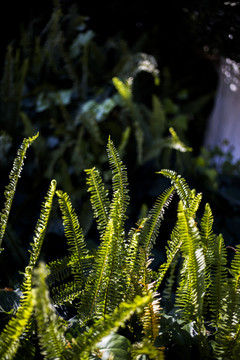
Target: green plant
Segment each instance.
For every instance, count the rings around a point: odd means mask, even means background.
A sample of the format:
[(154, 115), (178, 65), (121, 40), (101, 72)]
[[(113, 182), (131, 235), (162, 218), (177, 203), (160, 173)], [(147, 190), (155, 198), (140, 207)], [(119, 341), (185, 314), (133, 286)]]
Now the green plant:
[[(126, 233), (127, 208), (130, 201), (126, 168), (121, 159), (110, 137), (107, 146), (107, 153), (112, 174), (111, 199), (98, 170), (94, 168), (86, 170), (88, 189), (99, 233), (100, 246), (92, 254), (68, 195), (57, 188), (56, 180), (52, 180), (41, 209), (31, 245), (29, 262), (24, 272), (21, 288), (21, 296), (10, 311), (2, 310), (10, 319), (3, 328), (0, 338), (0, 359), (27, 359), (33, 359), (39, 356), (36, 344), (38, 340), (41, 356), (45, 359), (98, 359), (115, 358), (138, 359), (142, 358), (159, 359), (183, 358), (180, 349), (188, 345), (186, 354), (190, 359), (193, 354), (200, 359), (237, 359), (240, 344), (239, 333), (240, 320), (239, 301), (239, 285), (240, 251), (238, 246), (232, 262), (228, 266), (226, 251), (222, 236), (216, 236), (213, 231), (213, 217), (209, 204), (205, 204), (205, 209), (201, 218), (196, 215), (203, 195), (190, 189), (185, 179), (172, 170), (163, 170), (158, 173), (170, 179), (171, 185), (158, 198), (146, 217), (139, 219), (136, 226)], [(40, 260), (40, 255), (47, 228), (55, 194), (57, 195), (68, 249), (66, 256), (44, 265)], [(176, 223), (167, 244), (166, 259), (155, 271), (151, 265), (153, 259), (152, 252), (165, 213), (175, 193), (179, 195)], [(6, 202), (0, 218), (1, 232), (3, 239), (13, 198), (27, 148), (37, 136), (25, 139), (19, 150), (10, 175), (10, 182), (5, 191)], [(175, 299), (168, 314), (160, 306), (160, 295), (163, 294), (163, 300), (171, 297), (175, 285)], [(60, 316), (61, 309), (74, 311), (74, 316)], [(5, 290), (5, 302), (10, 299), (9, 292)]]

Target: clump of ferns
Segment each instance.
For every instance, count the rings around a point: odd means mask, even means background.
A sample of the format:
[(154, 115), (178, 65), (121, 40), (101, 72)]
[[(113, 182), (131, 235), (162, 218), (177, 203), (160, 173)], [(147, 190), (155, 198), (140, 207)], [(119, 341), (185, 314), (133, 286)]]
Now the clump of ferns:
[[(227, 257), (222, 235), (216, 236), (213, 232), (213, 217), (210, 207), (207, 203), (200, 221), (196, 215), (203, 195), (191, 189), (181, 176), (170, 170), (163, 170), (159, 173), (170, 179), (171, 185), (156, 200), (147, 217), (139, 220), (136, 226), (126, 233), (125, 228), (127, 207), (130, 202), (126, 169), (110, 137), (107, 146), (107, 153), (112, 174), (112, 196), (110, 197), (99, 172), (96, 168), (86, 170), (88, 190), (99, 233), (100, 244), (94, 255), (90, 254), (76, 213), (67, 194), (57, 189), (56, 180), (52, 181), (43, 203), (32, 241), (29, 262), (25, 270), (19, 308), (4, 329), (0, 337), (0, 359), (20, 359), (26, 346), (30, 352), (29, 359), (34, 358), (35, 349), (31, 338), (37, 331), (41, 352), (45, 359), (88, 359), (103, 337), (117, 331), (128, 323), (128, 331), (134, 331), (133, 318), (137, 320), (141, 334), (132, 347), (132, 359), (143, 353), (154, 359), (163, 359), (162, 349), (157, 349), (154, 344), (161, 330), (161, 314), (159, 289), (167, 273), (173, 274), (177, 261), (181, 258), (179, 280), (176, 286), (176, 297), (174, 309), (183, 325), (193, 324), (199, 345), (199, 353), (202, 358), (237, 359), (240, 347), (240, 311), (239, 307), (240, 259), (240, 247), (239, 245), (229, 269), (227, 265)], [(46, 266), (38, 263), (55, 195), (57, 196), (69, 252), (65, 257), (52, 262)], [(180, 198), (177, 211), (177, 219), (166, 248), (166, 260), (156, 272), (151, 268), (152, 250), (159, 232), (165, 210), (169, 205), (175, 192)], [(19, 150), (10, 175), (10, 182), (5, 191), (6, 201), (1, 216), (0, 247), (1, 247), (13, 198), (27, 149), (37, 136), (25, 140)], [(61, 305), (75, 306), (77, 326), (74, 333), (69, 323), (57, 314), (55, 308)], [(214, 340), (209, 344), (207, 328), (209, 325), (215, 328)], [(166, 286), (169, 294), (173, 278)]]
[[(82, 354), (82, 358), (86, 358), (94, 346), (102, 337), (124, 325), (125, 321), (130, 318), (133, 313), (142, 311), (144, 315), (140, 317), (146, 337), (150, 340), (156, 336), (156, 327), (158, 323), (157, 307), (158, 300), (154, 299), (149, 280), (151, 271), (148, 267), (148, 256), (156, 235), (157, 225), (151, 226), (148, 219), (141, 221), (147, 224), (146, 239), (148, 244), (141, 235), (140, 226), (130, 231), (127, 237), (125, 233), (126, 210), (129, 202), (127, 172), (111, 140), (109, 139), (107, 150), (109, 161), (113, 176), (112, 184), (113, 192), (111, 202), (98, 170), (94, 168), (86, 170), (89, 189), (92, 204), (99, 231), (101, 243), (94, 257), (89, 254), (81, 227), (75, 211), (67, 194), (56, 189), (56, 181), (52, 180), (41, 209), (40, 217), (37, 223), (31, 246), (29, 263), (25, 270), (23, 283), (21, 288), (23, 294), (18, 311), (3, 331), (0, 339), (1, 345), (0, 358), (14, 358), (15, 354), (21, 354), (21, 344), (26, 344), (30, 339), (30, 331), (34, 314), (36, 319), (42, 354), (47, 358), (67, 358), (69, 350), (74, 357)], [(68, 256), (50, 263), (47, 267), (47, 273), (41, 264), (40, 270), (35, 270), (38, 261), (46, 231), (55, 194), (57, 195), (58, 201), (62, 216), (65, 235), (69, 249)], [(3, 238), (13, 198), (27, 149), (37, 136), (24, 140), (13, 166), (10, 176), (10, 184), (7, 188), (5, 194), (6, 199), (5, 206), (1, 214), (1, 241)], [(65, 334), (67, 327), (57, 314), (51, 304), (46, 279), (49, 284), (62, 283), (51, 288), (54, 306), (77, 304), (79, 327), (79, 334), (76, 338), (66, 341)], [(164, 200), (157, 206), (156, 214), (164, 205)], [(156, 216), (155, 211), (151, 216)]]

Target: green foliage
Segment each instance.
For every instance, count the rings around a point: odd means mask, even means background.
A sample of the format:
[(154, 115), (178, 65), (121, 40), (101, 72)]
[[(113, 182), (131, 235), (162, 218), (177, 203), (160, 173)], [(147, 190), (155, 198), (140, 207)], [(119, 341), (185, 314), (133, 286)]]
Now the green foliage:
[[(8, 301), (13, 307), (9, 309), (4, 304), (1, 311), (10, 316), (10, 320), (2, 327), (0, 339), (1, 346), (0, 359), (22, 359), (26, 347), (31, 360), (37, 358), (39, 349), (34, 345), (37, 335), (41, 356), (45, 359), (119, 359), (133, 359), (146, 358), (159, 360), (171, 358), (173, 350), (180, 360), (185, 346), (190, 344), (189, 359), (195, 351), (195, 357), (202, 359), (237, 359), (240, 345), (239, 329), (240, 319), (239, 301), (240, 257), (240, 248), (238, 244), (233, 260), (229, 264), (222, 235), (215, 235), (213, 231), (213, 216), (209, 204), (206, 204), (201, 218), (197, 215), (202, 198), (202, 194), (190, 189), (185, 179), (172, 170), (163, 170), (158, 173), (170, 179), (172, 185), (160, 195), (146, 217), (138, 219), (137, 226), (126, 232), (127, 209), (130, 202), (127, 171), (110, 137), (107, 146), (107, 153), (112, 174), (112, 192), (108, 192), (98, 170), (94, 168), (86, 170), (88, 190), (99, 233), (99, 245), (94, 254), (88, 249), (88, 244), (68, 194), (56, 189), (57, 183), (53, 179), (44, 200), (31, 245), (29, 262), (25, 269), (21, 286), (22, 291), (20, 301)], [(46, 265), (39, 261), (42, 247), (47, 233), (47, 228), (55, 194), (57, 195), (68, 251), (63, 258), (57, 259)], [(166, 258), (157, 269), (152, 268), (153, 252), (160, 230), (161, 225), (175, 192), (179, 198), (175, 223), (166, 248)], [(16, 169), (22, 168), (22, 163), (10, 173), (10, 180), (18, 178)], [(165, 307), (164, 299), (171, 299), (174, 286), (176, 288), (174, 300)], [(74, 312), (74, 316), (61, 315), (61, 309)], [(22, 146), (14, 162), (18, 164), (22, 154)], [(11, 200), (16, 190), (15, 186), (10, 193)], [(7, 223), (2, 221), (1, 226), (5, 229)], [(164, 297), (161, 305), (161, 292)], [(170, 308), (170, 314), (165, 312)], [(22, 143), (27, 144), (28, 139)]]
[(24, 161), (25, 155), (26, 157), (26, 152), (28, 148), (31, 144), (38, 136), (38, 134), (34, 136), (24, 140), (18, 151), (18, 153), (9, 176), (10, 182), (8, 186), (6, 188), (4, 193), (6, 201), (5, 200), (5, 205), (3, 209), (0, 214), (0, 245), (1, 247), (2, 243), (6, 228), (12, 204), (13, 199), (16, 189), (17, 184), (21, 173)]

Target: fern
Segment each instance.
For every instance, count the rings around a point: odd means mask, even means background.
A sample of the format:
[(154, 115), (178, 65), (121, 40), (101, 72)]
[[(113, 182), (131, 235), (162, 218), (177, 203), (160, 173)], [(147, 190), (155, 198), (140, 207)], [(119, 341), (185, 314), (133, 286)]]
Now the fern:
[(184, 263), (181, 272), (181, 281), (177, 293), (176, 306), (182, 311), (182, 319), (187, 322), (193, 321), (194, 319), (198, 321), (202, 320), (202, 315), (203, 299), (205, 288), (205, 260), (202, 249), (199, 245), (200, 239), (200, 234), (193, 218), (190, 217), (185, 209), (182, 201), (180, 200), (178, 210), (178, 226), (179, 234), (183, 241), (181, 249), (184, 259)]
[(216, 359), (220, 360), (227, 359), (237, 360), (239, 358), (240, 342), (240, 313), (239, 309), (240, 295), (239, 287), (236, 287), (236, 283), (235, 279), (230, 279), (225, 285), (225, 289), (224, 296), (222, 299), (222, 305), (219, 318), (218, 326), (218, 330), (215, 339), (216, 343), (214, 347), (214, 352)]
[(183, 239), (180, 234), (178, 226), (178, 222), (174, 228), (171, 234), (171, 238), (168, 242), (166, 249), (166, 254), (167, 258), (166, 262), (161, 265), (158, 271), (158, 276), (155, 285), (155, 291), (157, 291), (163, 280), (168, 270), (171, 266), (174, 261), (175, 261), (176, 257), (179, 252), (182, 245)]
[[(119, 304), (119, 297), (122, 292), (119, 292), (119, 287), (124, 279), (121, 279), (121, 272), (119, 272), (120, 266), (122, 260), (120, 256), (121, 248), (119, 233), (119, 226), (121, 226), (121, 215), (120, 208), (121, 204), (120, 197), (120, 192), (116, 192), (111, 206), (111, 210), (108, 223), (105, 231), (102, 237), (102, 241), (96, 254), (92, 272), (89, 277), (83, 296), (83, 301), (80, 308), (89, 318), (95, 314), (99, 319)], [(108, 303), (110, 299), (113, 303)]]
[(72, 270), (75, 280), (79, 285), (79, 287), (83, 287), (85, 283), (87, 274), (90, 266), (89, 261), (88, 253), (85, 242), (84, 236), (81, 228), (76, 214), (73, 208), (69, 198), (67, 194), (60, 191), (57, 191), (58, 200), (62, 214), (63, 223), (65, 231), (66, 238), (69, 246), (70, 257), (70, 261), (69, 265), (71, 266)]
[(55, 193), (57, 182), (56, 184), (56, 180), (52, 180), (46, 196), (45, 201), (42, 205), (40, 216), (37, 222), (35, 230), (35, 234), (33, 238), (33, 242), (31, 244), (30, 257), (29, 266), (33, 268), (36, 264), (40, 253), (43, 241), (45, 237), (47, 227), (51, 210), (52, 206), (53, 198)]
[(123, 163), (111, 139), (109, 138), (107, 146), (107, 151), (109, 162), (113, 175), (112, 180), (112, 184), (113, 192), (120, 191), (120, 199), (121, 205), (120, 209), (123, 222), (124, 221), (126, 217), (126, 212), (129, 201), (128, 188), (128, 179), (125, 165)]
[(20, 344), (22, 335), (27, 329), (32, 314), (33, 308), (33, 301), (31, 289), (32, 273), (30, 268), (26, 268), (25, 275), (26, 273), (25, 280), (25, 290), (21, 299), (20, 305), (14, 317), (12, 317), (1, 334), (0, 339), (0, 360), (9, 360), (14, 359)]
[(182, 201), (185, 207), (189, 207), (189, 199), (191, 198), (190, 193), (191, 192), (189, 187), (185, 179), (180, 176), (182, 175), (178, 175), (175, 171), (171, 170), (164, 169), (159, 172), (156, 173), (161, 174), (170, 179), (176, 190), (178, 195)]
[(110, 203), (107, 190), (106, 191), (103, 184), (98, 170), (94, 168), (85, 170), (87, 174), (87, 180), (88, 190), (91, 194), (91, 203), (94, 211), (94, 215), (97, 221), (99, 231), (102, 233), (104, 229), (105, 229), (108, 222)]
[(59, 359), (63, 360), (68, 358), (65, 355), (67, 349), (64, 334), (66, 327), (57, 315), (50, 301), (48, 290), (45, 279), (47, 275), (46, 269), (41, 262), (38, 267), (34, 272), (34, 281), (35, 287), (33, 291), (33, 296), (36, 320), (37, 320), (38, 331), (38, 335), (40, 340), (41, 351), (44, 356), (44, 359), (52, 360), (55, 359)]
[(201, 222), (201, 232), (200, 230), (202, 244), (206, 260), (207, 267), (209, 264), (211, 266), (214, 249), (215, 240), (215, 236), (213, 233), (213, 228), (212, 230), (213, 222), (213, 217), (211, 209), (209, 204), (206, 204), (203, 216)]
[(210, 285), (208, 290), (209, 292), (209, 306), (212, 313), (212, 321), (215, 326), (218, 326), (220, 318), (221, 309), (222, 307), (222, 303), (226, 294), (226, 290), (225, 288), (227, 280), (227, 256), (222, 235), (219, 235), (215, 241), (214, 252), (211, 264), (210, 271)]
[(38, 134), (36, 135), (23, 140), (23, 142), (19, 149), (17, 153), (17, 157), (15, 159), (13, 163), (13, 166), (9, 176), (10, 182), (7, 186), (4, 194), (6, 199), (5, 203), (4, 208), (0, 214), (0, 247), (1, 247), (5, 232), (12, 204), (13, 199), (16, 189), (17, 184), (21, 173), (24, 161), (26, 154), (26, 152), (28, 148), (38, 136)]
[(165, 210), (169, 205), (171, 201), (174, 191), (174, 187), (170, 187), (170, 188), (164, 191), (157, 199), (154, 205), (150, 211), (148, 217), (141, 230), (140, 238), (139, 242), (140, 244), (146, 252), (147, 255), (149, 255), (155, 242), (157, 236), (159, 232), (159, 230), (163, 217)]
[(71, 275), (71, 268), (69, 262), (70, 264), (70, 256), (65, 256), (64, 258), (58, 259), (47, 264), (47, 269), (49, 270), (49, 274), (47, 280), (48, 284), (51, 286), (58, 282), (64, 281), (66, 279)]

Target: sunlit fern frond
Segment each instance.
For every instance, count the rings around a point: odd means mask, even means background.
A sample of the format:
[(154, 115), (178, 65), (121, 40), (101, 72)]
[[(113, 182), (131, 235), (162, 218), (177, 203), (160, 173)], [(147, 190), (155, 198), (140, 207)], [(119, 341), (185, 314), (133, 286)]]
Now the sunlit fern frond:
[(181, 250), (184, 260), (181, 272), (181, 279), (179, 287), (177, 291), (176, 305), (181, 311), (182, 319), (187, 322), (193, 321), (195, 319), (202, 319), (203, 298), (205, 289), (205, 271), (206, 265), (202, 247), (200, 245), (200, 234), (193, 218), (189, 217), (188, 213), (184, 206), (182, 201), (180, 200), (178, 208), (178, 227), (179, 235), (183, 242), (182, 243)]
[(85, 239), (75, 211), (72, 206), (69, 196), (61, 191), (57, 191), (58, 200), (62, 214), (64, 229), (65, 234), (69, 248), (70, 258), (70, 264), (75, 280), (79, 285), (80, 287), (84, 286), (89, 269), (90, 265), (87, 247), (86, 249)]
[(121, 206), (120, 210), (122, 215), (122, 221), (124, 221), (126, 217), (126, 210), (129, 202), (128, 187), (128, 178), (127, 174), (126, 167), (123, 163), (111, 139), (109, 138), (107, 146), (107, 153), (109, 161), (109, 165), (110, 165), (113, 175), (112, 180), (112, 184), (113, 192), (120, 191), (120, 196)]
[(69, 281), (53, 287), (52, 289), (51, 287), (51, 297), (53, 301), (53, 303), (59, 306), (60, 305), (65, 305), (72, 304), (74, 300), (79, 298), (81, 296), (82, 290), (76, 282), (77, 281)]
[(5, 197), (5, 202), (4, 207), (0, 214), (0, 249), (1, 247), (6, 228), (12, 204), (13, 199), (16, 189), (17, 184), (20, 177), (26, 154), (26, 152), (28, 148), (38, 136), (38, 134), (35, 135), (35, 136), (24, 139), (23, 142), (18, 150), (17, 155), (13, 163), (13, 166), (9, 176), (10, 181), (8, 185), (7, 185), (4, 193)]
[[(168, 275), (166, 278), (165, 285), (163, 290), (161, 294), (163, 301), (167, 308), (170, 309), (172, 305), (173, 300), (173, 296), (175, 292), (174, 290), (174, 286), (176, 283), (176, 274), (177, 266), (179, 262), (179, 252), (177, 252), (173, 258), (170, 265), (167, 267), (167, 271), (169, 268)], [(160, 280), (157, 280), (155, 284), (156, 287), (156, 284), (159, 288), (158, 281)]]
[(160, 300), (157, 296), (159, 295), (156, 292), (153, 296), (153, 300), (149, 302), (145, 308), (144, 307), (144, 312), (141, 318), (141, 320), (143, 324), (143, 328), (144, 336), (148, 339), (150, 339), (154, 344), (154, 342), (159, 335), (160, 317), (160, 309), (161, 311), (160, 304)]
[(67, 351), (66, 342), (64, 334), (66, 327), (60, 319), (56, 313), (52, 305), (50, 300), (49, 293), (46, 283), (46, 279), (47, 273), (46, 269), (43, 263), (40, 263), (38, 267), (34, 270), (34, 283), (33, 296), (35, 312), (35, 315), (37, 323), (38, 335), (40, 344), (41, 352), (44, 356), (44, 359), (50, 359), (48, 360), (59, 359), (66, 360), (65, 354)]
[(233, 275), (236, 282), (236, 286), (239, 286), (240, 288), (240, 246), (239, 243), (236, 247), (235, 254), (231, 264), (230, 270), (232, 277)]
[(145, 221), (146, 223), (147, 218), (144, 218), (139, 220), (137, 224), (138, 226), (137, 228), (133, 228), (129, 231), (128, 238), (127, 253), (125, 261), (126, 267), (126, 271), (128, 282), (128, 286), (132, 285), (131, 284), (132, 278), (134, 275), (134, 270), (136, 270), (137, 265), (137, 261), (139, 261), (139, 255), (138, 257), (139, 247), (139, 243), (141, 231), (142, 227), (143, 228)]
[(144, 308), (143, 313), (141, 317), (141, 321), (143, 326), (143, 330), (144, 338), (149, 340), (153, 343), (159, 334), (160, 316), (160, 302), (159, 293), (153, 292), (154, 284), (151, 280), (151, 272), (150, 267), (151, 261), (146, 259), (145, 270), (144, 268), (144, 273), (141, 279), (142, 291), (142, 295), (151, 295), (151, 300)]
[(201, 225), (200, 223), (201, 229), (200, 233), (201, 237), (201, 240), (204, 252), (206, 258), (206, 262), (207, 266), (211, 264), (213, 256), (215, 240), (215, 236), (213, 232), (213, 215), (209, 204), (206, 204), (203, 216), (201, 220)]
[(183, 178), (174, 171), (172, 170), (164, 169), (157, 173), (160, 174), (161, 174), (170, 179), (177, 192), (178, 195), (182, 201), (185, 207), (188, 208), (189, 206), (189, 201), (191, 198), (191, 191), (185, 179)]
[(21, 337), (24, 338), (23, 334), (27, 331), (27, 329), (33, 310), (32, 285), (32, 270), (27, 268), (25, 272), (25, 290), (21, 299), (19, 308), (15, 314), (10, 320), (2, 332), (0, 338), (0, 360), (9, 360), (14, 359), (18, 349), (21, 341)]
[(214, 355), (217, 360), (223, 360), (227, 359), (232, 360), (239, 360), (240, 342), (240, 311), (239, 307), (240, 299), (240, 293), (239, 284), (236, 283), (236, 279), (228, 279), (228, 283), (225, 283), (224, 288), (224, 295), (222, 299), (222, 304), (218, 324), (218, 329), (215, 338), (216, 343), (214, 347)]
[(212, 314), (211, 315), (212, 321), (215, 326), (219, 326), (218, 325), (220, 319), (220, 315), (225, 294), (225, 289), (227, 281), (227, 254), (222, 235), (219, 235), (215, 241), (214, 247), (214, 251), (211, 264), (209, 267), (209, 272), (210, 282), (207, 294), (208, 294), (209, 307)]
[(92, 317), (93, 315), (99, 318), (112, 311), (119, 303), (124, 293), (122, 287), (122, 283), (125, 281), (123, 265), (124, 255), (123, 257), (122, 236), (122, 226), (121, 211), (120, 211), (122, 204), (120, 198), (120, 191), (116, 191), (111, 206), (110, 214), (108, 223), (102, 237), (102, 241), (97, 251), (91, 272), (88, 279), (81, 301), (80, 310), (88, 317)]
[(202, 193), (200, 193), (194, 194), (196, 193), (194, 189), (189, 193), (191, 194), (189, 204), (188, 212), (190, 217), (195, 218), (195, 215), (199, 207), (200, 203), (202, 199)]
[(56, 184), (57, 186), (56, 180), (52, 180), (50, 184), (49, 188), (45, 197), (45, 201), (42, 204), (40, 215), (40, 216), (37, 222), (35, 230), (35, 234), (33, 237), (33, 241), (31, 244), (29, 267), (34, 267), (39, 257), (43, 241), (45, 237), (47, 227), (51, 210), (52, 208), (53, 198), (55, 194), (56, 188)]
[(88, 360), (91, 352), (99, 341), (106, 336), (112, 332), (116, 331), (121, 326), (135, 313), (141, 313), (146, 305), (148, 304), (151, 299), (151, 295), (141, 297), (137, 295), (131, 303), (121, 302), (111, 315), (106, 315), (104, 319), (103, 318), (96, 322), (86, 331), (82, 334), (77, 337), (72, 345), (73, 352), (76, 356), (76, 358), (83, 360)]
[(172, 199), (174, 191), (174, 187), (170, 187), (170, 188), (164, 191), (157, 199), (155, 203), (149, 213), (147, 219), (144, 223), (141, 229), (140, 234), (139, 244), (146, 252), (149, 256), (157, 236), (159, 232), (159, 230), (163, 217), (165, 210), (169, 205)]
[(53, 285), (57, 282), (61, 282), (67, 279), (71, 274), (72, 273), (70, 265), (70, 256), (66, 256), (62, 258), (52, 261), (46, 265), (47, 270), (48, 268), (49, 273), (47, 278), (47, 282), (49, 286)]
[(180, 234), (178, 227), (178, 224), (176, 224), (171, 234), (170, 240), (168, 242), (166, 248), (166, 256), (167, 258), (165, 262), (160, 266), (158, 272), (158, 276), (155, 285), (155, 291), (157, 291), (159, 286), (160, 286), (167, 272), (175, 260), (177, 255), (179, 252), (182, 245), (183, 239)]
[(87, 180), (88, 190), (91, 194), (91, 198), (90, 198), (93, 210), (94, 210), (94, 216), (97, 222), (100, 233), (101, 235), (107, 224), (108, 220), (110, 206), (110, 202), (108, 196), (108, 192), (105, 188), (101, 177), (98, 170), (94, 167), (95, 168), (84, 170), (87, 174)]

